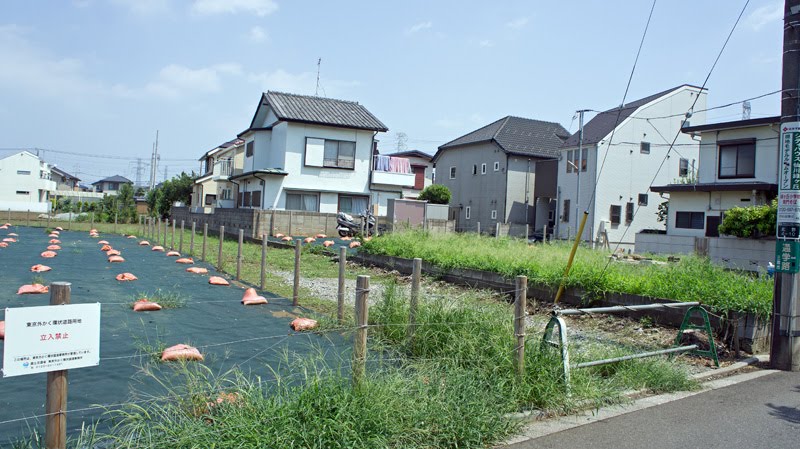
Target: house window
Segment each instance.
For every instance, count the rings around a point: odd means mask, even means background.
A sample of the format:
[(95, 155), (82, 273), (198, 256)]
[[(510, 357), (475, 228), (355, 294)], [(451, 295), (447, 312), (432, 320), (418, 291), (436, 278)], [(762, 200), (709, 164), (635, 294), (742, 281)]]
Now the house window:
[(471, 208), (470, 206), (466, 206), (465, 211), (465, 217), (467, 220), (471, 219)]
[(218, 195), (212, 194), (207, 194), (205, 195), (204, 204), (207, 206), (211, 206), (215, 203), (217, 196)]
[(562, 222), (569, 222), (570, 220), (570, 200), (566, 198), (563, 202)]
[(493, 220), (497, 219), (497, 211), (495, 210), (491, 210), (491, 219)]
[(752, 141), (742, 143), (720, 144), (719, 149), (719, 178), (750, 178), (754, 177), (755, 155), (755, 143)]
[(634, 215), (634, 203), (632, 202), (627, 202), (626, 205), (626, 223), (629, 224), (633, 221)]
[(356, 142), (346, 141), (327, 140), (326, 138), (324, 145), (324, 154), (323, 167), (337, 168), (354, 169), (355, 154)]
[(495, 171), (499, 171), (500, 169), (500, 165), (498, 161), (494, 162), (493, 170)]
[(675, 227), (683, 229), (704, 229), (705, 216), (704, 212), (676, 212), (676, 216)]
[(689, 163), (688, 159), (682, 158), (681, 158), (679, 162), (679, 176), (681, 177), (685, 177), (689, 175)]
[(309, 211), (319, 211), (319, 195), (316, 193), (291, 193), (287, 192), (286, 197), (286, 210)]
[(642, 193), (638, 194), (638, 205), (641, 206), (647, 206), (648, 204), (648, 194), (646, 193)]
[(610, 208), (610, 221), (612, 225), (616, 225), (620, 224), (621, 220), (621, 206), (619, 205), (611, 205)]
[(249, 141), (251, 142), (247, 142), (246, 147), (245, 156), (248, 157), (252, 157), (254, 153), (254, 141)]
[(588, 149), (589, 148), (583, 148), (582, 150), (580, 167), (582, 172), (586, 172), (587, 170)]
[(486, 163), (482, 163), (481, 168), (481, 175), (486, 174), (487, 170), (487, 166)]
[(455, 166), (451, 166), (450, 168), (449, 177), (451, 179), (456, 179), (456, 168)]
[(578, 168), (576, 167), (580, 167), (580, 153), (578, 150), (574, 150), (573, 155), (573, 169), (577, 174)]
[(473, 165), (472, 174), (475, 175), (477, 174), (477, 165)]
[(30, 191), (16, 191), (16, 194), (19, 195), (30, 195)]
[(228, 188), (224, 188), (226, 189), (221, 189), (220, 194), (220, 199), (223, 200), (228, 200), (232, 199), (232, 190)]
[(17, 175), (31, 175), (31, 171), (27, 170), (17, 170)]
[(250, 199), (251, 201), (249, 205), (251, 207), (257, 208), (261, 209), (261, 191), (259, 190), (257, 191), (253, 191)]
[(369, 197), (363, 196), (339, 195), (338, 204), (338, 210), (350, 214), (360, 214), (368, 210)]
[(650, 142), (646, 142), (642, 141), (640, 144), (640, 153), (643, 154), (650, 154)]
[(568, 152), (567, 150), (566, 165), (566, 173), (570, 173), (574, 170), (573, 169), (571, 162), (573, 158), (574, 150), (569, 150)]

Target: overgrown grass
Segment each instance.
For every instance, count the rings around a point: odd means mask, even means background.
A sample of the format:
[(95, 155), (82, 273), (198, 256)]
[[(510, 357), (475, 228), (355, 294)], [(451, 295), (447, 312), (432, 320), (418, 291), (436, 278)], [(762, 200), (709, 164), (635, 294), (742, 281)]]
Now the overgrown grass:
[(186, 304), (186, 298), (176, 291), (167, 290), (163, 290), (159, 288), (152, 292), (140, 292), (133, 296), (133, 300), (131, 302), (131, 308), (140, 299), (145, 298), (160, 305), (164, 309), (172, 309), (184, 307)]
[[(765, 317), (771, 312), (773, 283), (771, 278), (759, 278), (728, 271), (711, 263), (707, 259), (691, 256), (682, 257), (679, 262), (665, 265), (637, 265), (613, 262), (607, 264), (608, 253), (580, 247), (566, 285), (583, 289), (591, 300), (607, 293), (625, 293), (683, 301), (699, 301), (719, 312), (751, 312)], [(467, 268), (495, 272), (510, 278), (519, 275), (526, 275), (530, 281), (556, 288), (561, 281), (570, 248), (567, 244), (557, 243), (532, 246), (514, 239), (480, 237), (470, 234), (432, 234), (416, 231), (408, 231), (383, 235), (364, 244), (364, 250), (373, 253), (408, 258), (420, 258), (446, 269)]]

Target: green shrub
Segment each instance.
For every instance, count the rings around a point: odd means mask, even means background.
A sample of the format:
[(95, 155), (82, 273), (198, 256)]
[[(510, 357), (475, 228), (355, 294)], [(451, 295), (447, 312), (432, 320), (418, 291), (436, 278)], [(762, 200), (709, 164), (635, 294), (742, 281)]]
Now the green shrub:
[(439, 184), (432, 184), (421, 191), (418, 197), (419, 200), (427, 201), (433, 204), (449, 204), (451, 197), (451, 192), (446, 186)]
[(729, 235), (744, 238), (756, 238), (775, 235), (776, 229), (777, 207), (777, 200), (774, 200), (768, 205), (741, 207), (735, 207), (725, 212), (723, 221), (718, 229), (721, 234)]

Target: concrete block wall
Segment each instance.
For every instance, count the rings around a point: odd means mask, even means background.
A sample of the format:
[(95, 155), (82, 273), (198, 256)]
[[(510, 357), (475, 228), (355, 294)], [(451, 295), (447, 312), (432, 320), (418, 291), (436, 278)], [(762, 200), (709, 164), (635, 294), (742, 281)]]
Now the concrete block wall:
[(635, 237), (635, 247), (634, 251), (639, 254), (691, 254), (695, 252), (695, 237), (687, 236), (672, 236), (664, 234), (657, 234), (637, 233)]
[[(648, 253), (657, 254), (692, 254), (702, 247), (706, 247), (706, 254), (712, 262), (733, 269), (752, 271), (766, 271), (769, 262), (775, 262), (775, 239), (745, 239), (733, 237), (708, 237), (672, 236), (664, 234), (650, 234), (638, 233), (635, 238), (635, 252), (642, 254)], [(697, 245), (703, 241), (705, 245)]]

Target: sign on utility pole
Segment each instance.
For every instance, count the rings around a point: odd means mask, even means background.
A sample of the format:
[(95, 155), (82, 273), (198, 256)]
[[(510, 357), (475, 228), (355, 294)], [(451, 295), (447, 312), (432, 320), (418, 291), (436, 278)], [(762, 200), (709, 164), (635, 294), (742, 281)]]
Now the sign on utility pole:
[(778, 200), (776, 268), (772, 323), (772, 338), (770, 350), (770, 362), (773, 368), (791, 371), (800, 371), (800, 323), (797, 316), (800, 308), (800, 268), (798, 262), (800, 235), (800, 100), (800, 13), (800, 0), (785, 0), (783, 29), (784, 33), (783, 50), (781, 110), (781, 134), (779, 166), (779, 196)]

